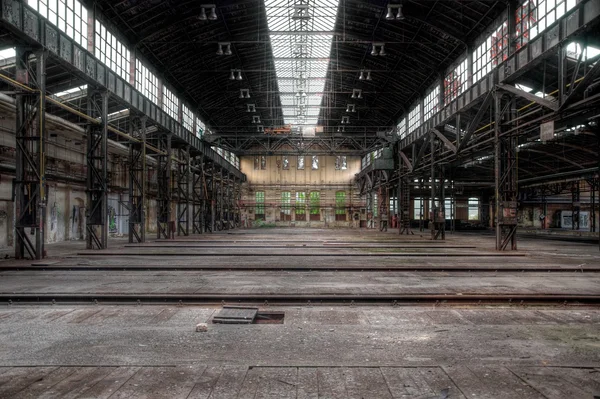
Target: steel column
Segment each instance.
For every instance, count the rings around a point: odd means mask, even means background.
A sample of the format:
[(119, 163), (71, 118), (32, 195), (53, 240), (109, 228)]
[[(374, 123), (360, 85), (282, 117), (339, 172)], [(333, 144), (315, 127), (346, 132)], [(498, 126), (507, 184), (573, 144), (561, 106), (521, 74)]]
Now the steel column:
[(108, 166), (107, 139), (107, 121), (109, 93), (88, 89), (88, 115), (101, 120), (100, 124), (89, 123), (87, 129), (87, 184), (86, 245), (87, 249), (106, 249), (108, 236), (107, 194), (108, 188), (107, 170)]
[(182, 235), (187, 236), (189, 235), (189, 211), (190, 197), (189, 192), (190, 184), (189, 186), (190, 178), (190, 146), (178, 149), (179, 157), (177, 179), (177, 234), (178, 236)]
[(171, 220), (171, 202), (172, 198), (171, 183), (172, 161), (172, 137), (171, 133), (159, 134), (157, 146), (160, 152), (157, 157), (158, 164), (157, 167), (157, 183), (158, 187), (157, 204), (157, 239), (163, 238), (168, 239), (172, 233), (174, 234), (169, 227), (169, 223)]
[(517, 146), (517, 137), (515, 133), (501, 135), (503, 130), (510, 129), (504, 122), (513, 121), (516, 113), (514, 98), (502, 96), (502, 92), (494, 89), (494, 127), (495, 141), (495, 197), (496, 219), (496, 250), (505, 250), (510, 242), (510, 250), (517, 250), (516, 234), (517, 226), (517, 198), (518, 190), (517, 185), (518, 163), (516, 150)]
[[(34, 88), (32, 90), (18, 89), (16, 93), (16, 158), (15, 199), (15, 258), (22, 259), (27, 255), (33, 259), (42, 259), (45, 255), (45, 230), (47, 194), (46, 196), (45, 155), (47, 136), (45, 121), (46, 53), (42, 51), (35, 52), (36, 66), (35, 74), (29, 59), (32, 54), (30, 50), (16, 47), (16, 80), (23, 85)], [(34, 243), (29, 235), (35, 235)]]
[(138, 139), (139, 142), (131, 142), (129, 150), (129, 243), (141, 243), (145, 242), (145, 232), (146, 228), (145, 219), (146, 214), (145, 210), (147, 169), (146, 158), (146, 127), (147, 117), (132, 117), (130, 120), (130, 135)]
[(441, 142), (436, 137), (432, 131), (430, 140), (431, 150), (431, 195), (430, 224), (431, 238), (432, 240), (445, 239), (445, 222), (444, 207), (445, 203), (444, 192), (444, 167), (441, 165), (435, 162), (435, 155)]
[(192, 213), (193, 217), (192, 218), (193, 234), (202, 234), (204, 230), (204, 226), (203, 222), (204, 216), (205, 192), (204, 175), (204, 164), (203, 160), (204, 156), (200, 155), (196, 160), (195, 165), (197, 171), (192, 174), (192, 205), (193, 209)]

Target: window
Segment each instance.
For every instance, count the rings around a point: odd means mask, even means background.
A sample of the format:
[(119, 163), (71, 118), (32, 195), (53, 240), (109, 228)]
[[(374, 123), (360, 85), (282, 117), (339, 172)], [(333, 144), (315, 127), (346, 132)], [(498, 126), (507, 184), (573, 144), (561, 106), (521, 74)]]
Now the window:
[(479, 219), (479, 210), (480, 202), (479, 198), (469, 198), (468, 201), (468, 220), (474, 221), (478, 221)]
[(86, 49), (88, 45), (88, 15), (87, 10), (78, 0), (27, 0), (27, 4), (71, 38), (78, 44)]
[(265, 204), (264, 206), (265, 198), (265, 193), (261, 191), (257, 191), (255, 194), (255, 219), (258, 220), (264, 220), (265, 218)]
[(298, 221), (305, 221), (306, 219), (306, 193), (304, 192), (296, 192), (295, 213), (295, 220)]
[(335, 213), (336, 217), (335, 221), (346, 221), (346, 192), (342, 191), (337, 191), (336, 194), (336, 208)]
[(187, 108), (185, 104), (182, 104), (182, 121), (184, 128), (185, 128), (191, 132), (195, 131), (194, 130), (194, 125), (193, 127), (194, 119), (194, 115), (191, 110)]
[(411, 132), (418, 127), (421, 123), (421, 112), (420, 105), (416, 105), (409, 113), (408, 118), (408, 130), (409, 134)]
[(406, 132), (406, 118), (402, 118), (398, 124), (396, 134), (401, 138), (403, 138), (405, 136)]
[(413, 213), (413, 218), (416, 219), (420, 219), (425, 216), (424, 214), (425, 210), (424, 209), (424, 202), (422, 198), (415, 198), (413, 201), (413, 208), (414, 206)]
[(312, 170), (318, 170), (319, 168), (319, 161), (318, 156), (312, 156)]
[(454, 207), (454, 200), (452, 199), (445, 199), (445, 207), (444, 211), (446, 220), (450, 220), (454, 218), (455, 218)]
[(163, 85), (163, 102), (162, 107), (165, 112), (173, 118), (179, 122), (179, 99), (175, 96), (173, 92)]
[(521, 48), (570, 10), (576, 5), (577, 0), (526, 0), (516, 11), (516, 45), (517, 49)]
[(96, 19), (95, 46), (95, 56), (117, 74), (122, 78), (128, 82), (130, 81), (130, 51), (109, 31)]
[(320, 192), (316, 191), (312, 191), (314, 192), (310, 192), (310, 220), (313, 221), (319, 221), (320, 219)]
[(477, 82), (491, 71), (496, 66), (506, 59), (508, 55), (508, 29), (507, 22), (504, 22), (473, 52), (473, 82)]
[(335, 169), (338, 170), (347, 170), (347, 157), (345, 156), (336, 156), (335, 165)]
[(282, 159), (282, 169), (285, 170), (289, 170), (289, 157), (287, 156), (283, 156)]
[(266, 168), (266, 156), (255, 156), (254, 159), (254, 170), (265, 170)]
[(303, 156), (298, 156), (297, 161), (297, 169), (300, 170), (304, 170), (305, 168), (305, 160)]
[(289, 191), (285, 191), (281, 193), (281, 206), (280, 219), (283, 221), (290, 221), (291, 219), (291, 194)]
[(438, 111), (439, 107), (439, 97), (440, 89), (439, 84), (431, 90), (427, 94), (424, 100), (424, 120), (429, 119), (434, 113)]
[(155, 104), (159, 105), (158, 89), (159, 85), (158, 82), (158, 78), (146, 67), (142, 63), (139, 59), (136, 59), (136, 74), (135, 79), (136, 89), (139, 91), (151, 101)]
[(444, 103), (447, 104), (456, 98), (462, 93), (466, 90), (468, 84), (467, 79), (467, 59), (465, 59), (452, 71), (447, 75), (444, 81)]
[(196, 118), (196, 134), (198, 138), (202, 138), (203, 135), (205, 130), (205, 124), (198, 118)]

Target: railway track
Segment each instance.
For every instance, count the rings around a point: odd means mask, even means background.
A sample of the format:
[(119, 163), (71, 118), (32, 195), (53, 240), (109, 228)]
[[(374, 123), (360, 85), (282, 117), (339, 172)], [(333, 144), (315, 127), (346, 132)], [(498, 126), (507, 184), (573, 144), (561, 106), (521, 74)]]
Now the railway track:
[(575, 273), (580, 274), (600, 272), (600, 266), (588, 266), (584, 268), (547, 267), (499, 266), (445, 266), (441, 267), (423, 266), (367, 266), (363, 267), (349, 266), (323, 266), (319, 267), (293, 266), (221, 266), (149, 265), (70, 265), (49, 265), (17, 266), (8, 266), (0, 267), (0, 273), (12, 271), (132, 271), (276, 271), (299, 272), (335, 272), (339, 271), (350, 272), (442, 272), (449, 273), (453, 272), (486, 273)]
[(528, 294), (418, 294), (353, 295), (345, 294), (340, 295), (328, 294), (287, 295), (267, 294), (161, 294), (157, 295), (145, 294), (121, 294), (117, 293), (89, 294), (37, 294), (33, 293), (21, 294), (6, 294), (0, 294), (0, 303), (11, 305), (39, 304), (50, 305), (68, 305), (72, 304), (93, 305), (118, 304), (131, 305), (153, 304), (188, 305), (227, 305), (296, 306), (357, 305), (410, 306), (426, 305), (431, 306), (572, 306), (591, 306), (596, 307), (600, 305), (600, 295)]

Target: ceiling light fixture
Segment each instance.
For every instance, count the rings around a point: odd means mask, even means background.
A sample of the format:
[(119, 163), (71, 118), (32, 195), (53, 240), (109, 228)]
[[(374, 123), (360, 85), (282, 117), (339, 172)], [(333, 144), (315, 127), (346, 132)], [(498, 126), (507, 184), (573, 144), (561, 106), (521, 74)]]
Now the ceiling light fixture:
[(386, 20), (394, 20), (395, 18), (395, 17), (392, 11), (392, 7), (388, 6), (387, 8), (388, 12), (387, 10)]
[(361, 70), (360, 73), (359, 80), (365, 80), (364, 70)]
[(256, 112), (255, 104), (247, 104), (247, 111), (245, 112)]
[[(376, 42), (372, 43), (372, 48), (371, 55), (374, 56), (384, 56), (386, 55), (385, 48), (385, 43), (381, 42)], [(377, 51), (378, 49), (379, 47), (379, 51)]]
[(254, 115), (253, 118), (252, 122), (253, 124), (257, 124), (261, 123), (260, 118), (260, 116), (256, 115)]
[[(217, 18), (216, 9), (216, 5), (214, 4), (201, 4), (200, 7), (200, 14), (198, 18), (198, 19), (203, 21), (210, 20), (216, 20)], [(210, 13), (207, 18), (207, 16), (206, 12), (210, 9)]]
[(367, 75), (366, 79), (367, 81), (371, 81), (372, 79), (371, 75), (371, 71), (369, 71), (371, 70), (367, 71)]
[(251, 98), (249, 93), (249, 89), (240, 89), (240, 94), (239, 98), (244, 98), (246, 99)]
[[(388, 4), (387, 9), (387, 13), (385, 19), (388, 20), (403, 20), (406, 18), (405, 17), (402, 10), (402, 4)], [(398, 13), (394, 16), (393, 10), (396, 9)]]
[(355, 104), (348, 104), (347, 107), (346, 112), (351, 113), (352, 113), (356, 112), (355, 108)]
[(342, 119), (341, 123), (344, 124), (348, 124), (350, 123), (349, 116), (343, 116)]
[(241, 75), (241, 70), (238, 69), (237, 72), (236, 80), (240, 81), (243, 80), (242, 73)]
[(235, 73), (234, 75), (235, 70), (233, 69), (231, 69), (230, 73), (229, 80), (235, 80)]
[(223, 50), (222, 45), (220, 42), (218, 45), (218, 49), (216, 53), (216, 55), (222, 56), (224, 54)]
[(362, 99), (362, 90), (360, 89), (353, 89), (353, 92), (351, 98), (356, 99)]

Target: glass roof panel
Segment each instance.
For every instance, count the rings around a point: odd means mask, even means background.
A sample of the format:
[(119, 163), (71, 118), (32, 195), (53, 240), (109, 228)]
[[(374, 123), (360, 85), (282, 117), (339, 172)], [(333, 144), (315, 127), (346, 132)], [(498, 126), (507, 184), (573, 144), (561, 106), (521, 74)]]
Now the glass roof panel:
[(270, 31), (270, 38), (285, 124), (317, 124), (330, 57), (334, 28), (337, 16), (339, 0), (265, 0), (268, 27)]

